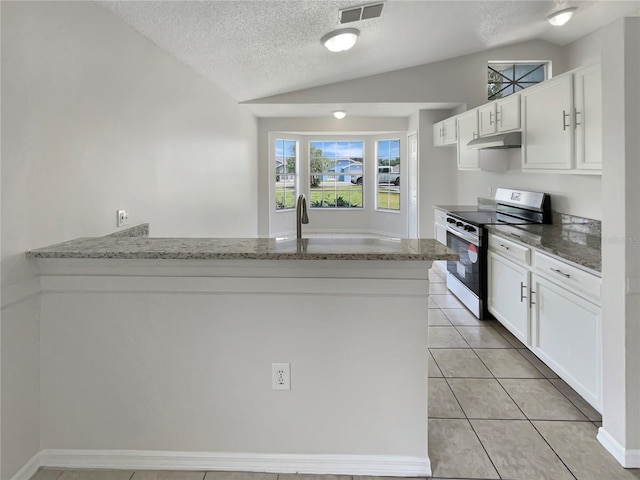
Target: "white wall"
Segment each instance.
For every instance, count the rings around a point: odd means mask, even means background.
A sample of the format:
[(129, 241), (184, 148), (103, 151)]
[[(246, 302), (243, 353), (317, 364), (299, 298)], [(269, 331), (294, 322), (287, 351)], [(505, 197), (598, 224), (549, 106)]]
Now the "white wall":
[(640, 226), (638, 182), (640, 178), (638, 159), (640, 155), (640, 34), (640, 18), (627, 18), (602, 29), (602, 71), (608, 74), (607, 88), (603, 89), (603, 150), (605, 154), (603, 177), (603, 285), (602, 289), (603, 309), (603, 392), (603, 427), (598, 437), (624, 465), (640, 467), (640, 367), (638, 312), (640, 308), (640, 255), (639, 250)]
[(509, 170), (504, 173), (482, 172), (469, 172), (459, 171), (458, 176), (458, 204), (474, 204), (478, 197), (489, 197), (489, 187), (494, 194), (497, 187), (502, 187), (545, 192), (550, 194), (552, 210), (598, 220), (602, 220), (602, 196), (601, 191), (602, 177), (597, 175), (577, 175), (541, 174), (522, 172), (520, 154), (520, 149), (515, 149), (509, 152)]
[(535, 40), (423, 65), (367, 77), (250, 101), (246, 103), (312, 103), (343, 102), (347, 103), (368, 102), (427, 102), (466, 103), (470, 109), (486, 102), (486, 69), (488, 60), (552, 60), (554, 76), (567, 70), (564, 48), (539, 40)]
[(216, 87), (149, 42), (109, 12), (92, 2), (2, 2), (2, 277), (3, 303), (1, 337), (2, 365), (2, 479), (10, 478), (39, 448), (38, 424), (39, 374), (37, 362), (39, 347), (38, 308), (30, 294), (35, 267), (24, 259), (25, 250), (81, 236), (103, 235), (116, 230), (115, 212), (119, 207), (128, 209), (132, 224), (150, 222), (152, 236), (255, 236), (257, 231), (257, 121), (253, 115)]
[[(433, 124), (452, 115), (450, 111), (432, 110), (420, 110), (419, 115), (419, 227), (420, 238), (434, 238), (434, 205), (455, 204), (457, 200), (457, 190), (458, 176), (455, 146), (434, 147)], [(476, 204), (475, 199), (471, 204)]]
[[(486, 103), (486, 64), (488, 60), (551, 60), (554, 76), (582, 64), (597, 62), (600, 56), (599, 50), (600, 34), (596, 32), (564, 48), (541, 41), (532, 41), (411, 68), (253, 101), (257, 103), (313, 103), (351, 101), (370, 102), (419, 101), (464, 103), (470, 108)], [(566, 213), (602, 220), (601, 197), (601, 177), (582, 175), (557, 175), (523, 173), (519, 166), (519, 149), (510, 153), (510, 169), (503, 173), (457, 171), (454, 167), (456, 160), (455, 147), (441, 147), (436, 149), (432, 147), (431, 124), (456, 112), (434, 113), (421, 113), (423, 121), (419, 123), (420, 165), (431, 165), (428, 170), (421, 170), (420, 199), (420, 235), (431, 237), (433, 221), (432, 204), (475, 204), (478, 197), (489, 197), (489, 188), (508, 187), (547, 192), (552, 195), (552, 209)], [(413, 115), (410, 119), (411, 126), (417, 123)]]
[(601, 59), (602, 30), (598, 30), (566, 46), (567, 56), (567, 68), (568, 70), (592, 64), (599, 63)]
[[(145, 466), (171, 465), (182, 452), (193, 452), (191, 460), (204, 457), (205, 463), (190, 463), (184, 454), (189, 469), (223, 470), (235, 465), (251, 471), (268, 464), (269, 471), (291, 472), (294, 454), (303, 455), (301, 472), (347, 473), (357, 467), (363, 475), (381, 475), (380, 463), (388, 462), (386, 475), (425, 476), (426, 470), (403, 471), (403, 463), (427, 463), (427, 298), (429, 262), (262, 261), (201, 261), (196, 266), (170, 261), (53, 261), (43, 263), (47, 275), (42, 294), (42, 449), (107, 450), (104, 461), (127, 468), (126, 462), (139, 451), (148, 451)], [(273, 391), (271, 383), (272, 362), (286, 362), (291, 364), (291, 391)], [(260, 458), (265, 454), (282, 454), (282, 458)], [(232, 464), (234, 455), (245, 462)], [(350, 455), (372, 456), (354, 460)], [(61, 452), (61, 461), (72, 461)], [(318, 455), (337, 455), (325, 460)]]
[[(407, 118), (402, 117), (386, 118), (364, 117), (348, 117), (342, 120), (327, 118), (259, 118), (260, 195), (259, 210), (260, 227), (259, 232), (261, 236), (295, 233), (295, 211), (273, 212), (274, 200), (271, 194), (273, 174), (269, 174), (272, 161), (269, 155), (271, 147), (269, 137), (272, 131), (271, 138), (284, 137), (289, 133), (291, 139), (300, 139), (300, 160), (302, 164), (300, 181), (304, 182), (306, 178), (306, 142), (314, 135), (316, 139), (365, 139), (365, 174), (370, 184), (374, 176), (368, 177), (375, 169), (373, 153), (376, 138), (400, 138), (403, 149), (406, 143)], [(303, 231), (311, 232), (332, 231), (371, 232), (406, 237), (406, 214), (379, 212), (375, 210), (375, 195), (371, 188), (365, 192), (365, 208), (361, 210), (335, 211), (309, 210), (310, 224), (303, 226)], [(375, 136), (380, 132), (394, 132), (390, 135)], [(406, 192), (401, 188), (406, 205)], [(406, 153), (402, 158), (406, 163)]]

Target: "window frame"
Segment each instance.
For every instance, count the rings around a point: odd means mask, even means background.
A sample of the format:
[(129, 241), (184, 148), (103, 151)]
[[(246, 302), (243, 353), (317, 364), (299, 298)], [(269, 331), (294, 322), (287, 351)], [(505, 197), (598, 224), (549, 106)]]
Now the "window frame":
[[(505, 98), (551, 78), (551, 61), (547, 60), (534, 61), (534, 60), (520, 61), (522, 60), (515, 61), (511, 60), (499, 61), (491, 60), (487, 62), (487, 75), (486, 79), (487, 89), (487, 97), (488, 101), (493, 101)], [(498, 91), (491, 95), (489, 93), (489, 86), (493, 83), (489, 81), (489, 74), (490, 70), (503, 77), (508, 80), (507, 85), (503, 87)], [(543, 79), (535, 82), (518, 82), (538, 69), (543, 68)], [(502, 73), (492, 67), (492, 65), (507, 65), (511, 66), (513, 70), (513, 74), (511, 79)], [(518, 78), (515, 78), (515, 68), (520, 65), (526, 65), (537, 66)], [(504, 96), (495, 96), (499, 93), (511, 87), (514, 91)], [(515, 90), (516, 86), (520, 87), (520, 90)], [(526, 83), (526, 86), (521, 86)]]
[[(375, 155), (374, 159), (375, 167), (375, 210), (381, 212), (398, 214), (402, 213), (402, 209), (403, 205), (402, 196), (403, 183), (402, 178), (403, 167), (402, 150), (402, 138), (386, 137), (384, 138), (378, 138), (374, 140), (374, 149)], [(397, 166), (398, 167), (399, 185), (394, 185), (387, 183), (387, 188), (397, 188), (398, 202), (398, 209), (389, 208), (389, 196), (390, 192), (380, 192), (380, 188), (381, 182), (379, 181), (380, 171), (380, 156), (379, 151), (381, 142), (397, 142), (398, 161)], [(380, 206), (380, 193), (387, 193), (387, 203), (386, 207)], [(388, 166), (391, 171), (391, 153), (388, 156), (389, 165), (382, 165), (382, 167)], [(389, 146), (389, 153), (391, 149)]]
[[(366, 137), (340, 137), (340, 135), (330, 136), (312, 136), (307, 139), (307, 171), (305, 183), (305, 188), (308, 193), (308, 203), (309, 209), (316, 211), (343, 211), (362, 212), (366, 210), (365, 178), (366, 172)], [(352, 176), (350, 173), (342, 171), (339, 172), (327, 170), (320, 172), (314, 172), (311, 165), (312, 160), (317, 157), (312, 156), (311, 151), (312, 144), (316, 144), (333, 143), (337, 144), (344, 143), (356, 143), (360, 145), (361, 153), (361, 164), (362, 168), (361, 175), (363, 179), (362, 184), (358, 185), (350, 182), (349, 189), (350, 194), (349, 199), (351, 203), (351, 189), (357, 186), (360, 186), (361, 201), (358, 206), (314, 206), (312, 198), (313, 193), (313, 189), (311, 185), (311, 178), (320, 174), (323, 176), (333, 176), (337, 177), (344, 176)], [(344, 159), (336, 156), (334, 168), (337, 168), (338, 162), (347, 159), (352, 160), (354, 156), (346, 156)], [(334, 188), (337, 199), (339, 190), (336, 184)], [(322, 189), (322, 197), (324, 200), (324, 189)]]
[[(273, 173), (275, 177), (270, 177), (270, 181), (274, 188), (274, 199), (271, 207), (276, 213), (289, 212), (296, 209), (296, 200), (300, 190), (299, 184), (300, 170), (300, 159), (299, 140), (290, 138), (284, 138), (284, 135), (280, 135), (273, 139), (274, 157), (272, 163), (272, 167), (274, 167)], [(292, 175), (285, 171), (282, 173), (278, 173), (278, 166), (276, 165), (279, 157), (278, 152), (277, 142), (291, 142), (295, 147), (294, 171)], [(277, 207), (278, 197), (278, 181), (277, 179), (279, 175), (289, 175), (293, 176), (293, 205), (289, 207), (286, 206), (286, 190), (285, 193), (285, 205), (282, 209)], [(283, 153), (282, 157), (286, 159), (289, 156), (287, 156), (283, 148)], [(282, 166), (286, 166), (286, 160), (285, 161)], [(287, 185), (287, 182), (285, 182), (285, 189)]]

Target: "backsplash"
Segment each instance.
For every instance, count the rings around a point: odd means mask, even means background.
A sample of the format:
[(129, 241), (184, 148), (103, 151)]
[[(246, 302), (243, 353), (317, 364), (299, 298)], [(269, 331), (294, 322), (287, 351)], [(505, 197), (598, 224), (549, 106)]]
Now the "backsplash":
[(118, 237), (138, 237), (149, 236), (149, 223), (144, 223), (139, 225), (115, 232), (105, 236)]
[(553, 211), (552, 214), (552, 224), (557, 225), (563, 224), (563, 230), (599, 236), (601, 235), (601, 221)]

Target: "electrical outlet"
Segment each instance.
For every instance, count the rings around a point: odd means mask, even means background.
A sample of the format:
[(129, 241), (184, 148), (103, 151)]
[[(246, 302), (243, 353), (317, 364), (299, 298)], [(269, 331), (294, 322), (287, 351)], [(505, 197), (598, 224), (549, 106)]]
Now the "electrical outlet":
[(291, 390), (290, 375), (290, 363), (272, 363), (272, 390)]
[(120, 227), (128, 224), (129, 221), (128, 216), (126, 210), (120, 209), (121, 210), (117, 210), (117, 227)]

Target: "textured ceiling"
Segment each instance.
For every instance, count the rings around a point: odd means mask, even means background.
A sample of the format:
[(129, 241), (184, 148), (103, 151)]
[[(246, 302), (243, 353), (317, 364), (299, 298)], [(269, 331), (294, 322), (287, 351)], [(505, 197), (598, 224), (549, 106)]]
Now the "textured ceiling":
[(563, 46), (623, 16), (639, 12), (639, 0), (570, 1), (569, 5), (579, 7), (573, 19), (563, 28), (551, 27), (543, 18), (560, 2), (541, 0), (482, 1), (386, 0), (381, 18), (354, 22), (347, 26), (361, 29), (360, 39), (352, 50), (337, 54), (328, 52), (319, 41), (323, 35), (339, 27), (337, 10), (372, 2), (348, 0), (213, 0), (207, 1), (105, 1), (99, 2), (149, 39), (218, 85), (239, 102), (433, 62), (537, 37)]

